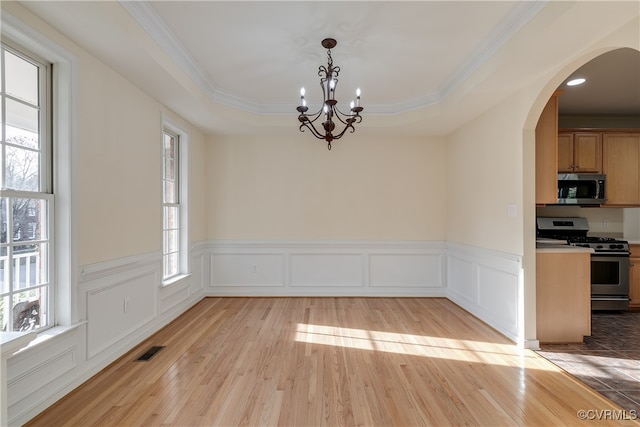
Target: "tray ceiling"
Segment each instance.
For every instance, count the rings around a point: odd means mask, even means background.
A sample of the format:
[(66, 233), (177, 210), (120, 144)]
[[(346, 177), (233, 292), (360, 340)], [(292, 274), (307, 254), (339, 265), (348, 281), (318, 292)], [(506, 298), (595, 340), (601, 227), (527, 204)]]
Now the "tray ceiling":
[[(311, 108), (320, 101), (318, 67), (326, 64), (326, 50), (319, 44), (324, 37), (337, 38), (338, 44), (332, 51), (334, 63), (342, 68), (337, 93), (339, 105), (350, 103), (357, 87), (361, 87), (365, 119), (362, 127), (405, 129), (414, 133), (444, 134), (550, 70), (559, 70), (568, 52), (583, 44), (579, 37), (604, 37), (606, 29), (586, 24), (576, 29), (575, 38), (560, 37), (575, 8), (591, 17), (606, 8), (609, 21), (623, 24), (637, 15), (632, 2), (590, 2), (504, 1), (415, 1), (406, 2), (364, 1), (209, 1), (27, 2), (21, 4), (177, 113), (208, 131), (224, 133), (252, 128), (260, 132), (296, 122), (300, 86), (305, 86)], [(584, 115), (594, 111), (596, 105), (640, 115), (640, 101), (632, 96), (640, 75), (633, 69), (609, 80), (608, 90), (599, 89), (596, 96), (567, 97), (562, 107)], [(505, 56), (495, 54), (514, 40), (519, 49)], [(616, 96), (623, 76), (636, 81), (624, 87), (625, 97)]]

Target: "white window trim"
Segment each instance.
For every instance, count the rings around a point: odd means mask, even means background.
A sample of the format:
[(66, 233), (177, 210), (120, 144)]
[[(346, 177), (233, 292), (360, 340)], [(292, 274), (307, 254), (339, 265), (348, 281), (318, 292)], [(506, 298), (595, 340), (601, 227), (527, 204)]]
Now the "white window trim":
[[(177, 275), (162, 280), (161, 286), (169, 286), (180, 282), (191, 275), (190, 256), (189, 217), (189, 133), (172, 119), (163, 114), (162, 121), (161, 135), (164, 136), (164, 131), (166, 130), (178, 136), (179, 140), (179, 183), (180, 205), (180, 244), (179, 271)], [(159, 176), (163, 177), (162, 164)], [(163, 137), (160, 140), (161, 147), (163, 147)], [(161, 201), (161, 210), (162, 208), (162, 199)]]
[(70, 326), (80, 321), (78, 309), (77, 258), (77, 233), (76, 228), (77, 208), (75, 199), (77, 176), (76, 130), (77, 57), (45, 36), (30, 27), (3, 9), (2, 18), (2, 37), (33, 52), (53, 64), (51, 84), (52, 96), (51, 108), (53, 109), (52, 122), (53, 129), (52, 138), (53, 151), (52, 156), (54, 167), (52, 181), (55, 197), (58, 202), (54, 204), (54, 226), (50, 236), (54, 246), (54, 260), (51, 266), (52, 293), (51, 297), (54, 305), (54, 316), (49, 326)]

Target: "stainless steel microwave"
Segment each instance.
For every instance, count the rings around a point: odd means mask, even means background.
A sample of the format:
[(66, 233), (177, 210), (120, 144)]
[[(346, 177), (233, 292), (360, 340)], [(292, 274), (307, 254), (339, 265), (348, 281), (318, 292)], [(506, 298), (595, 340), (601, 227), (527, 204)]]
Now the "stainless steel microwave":
[(606, 176), (602, 174), (558, 174), (558, 204), (587, 205), (598, 205), (605, 203), (606, 189)]

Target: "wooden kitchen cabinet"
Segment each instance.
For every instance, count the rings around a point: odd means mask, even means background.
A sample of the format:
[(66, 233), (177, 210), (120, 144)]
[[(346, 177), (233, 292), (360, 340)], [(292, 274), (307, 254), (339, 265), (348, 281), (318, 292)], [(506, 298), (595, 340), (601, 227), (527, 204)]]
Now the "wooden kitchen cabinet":
[(630, 244), (630, 250), (631, 254), (630, 259), (630, 291), (629, 295), (630, 301), (629, 308), (633, 310), (640, 310), (640, 244)]
[(536, 317), (537, 339), (542, 343), (572, 343), (583, 342), (583, 337), (591, 335), (591, 284), (590, 251), (577, 249), (548, 250), (538, 249), (536, 256)]
[(628, 133), (603, 133), (603, 172), (606, 176), (606, 206), (640, 206), (640, 132), (630, 132)]
[(540, 205), (557, 203), (557, 171), (558, 139), (558, 97), (561, 92), (556, 91), (549, 100), (542, 112), (536, 127), (535, 133), (536, 177), (536, 204)]
[(599, 132), (559, 132), (558, 139), (558, 173), (602, 173), (602, 134)]

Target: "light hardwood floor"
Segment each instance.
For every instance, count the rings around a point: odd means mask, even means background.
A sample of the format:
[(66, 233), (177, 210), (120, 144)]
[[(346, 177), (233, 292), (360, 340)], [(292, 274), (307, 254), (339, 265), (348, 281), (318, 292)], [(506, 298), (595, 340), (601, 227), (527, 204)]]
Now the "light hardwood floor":
[[(186, 313), (31, 421), (29, 426), (135, 426), (142, 425), (203, 426), (318, 426), (535, 425), (640, 425), (631, 419), (611, 421), (620, 417), (619, 407), (568, 375), (532, 351), (519, 349), (502, 335), (446, 299), (412, 298), (206, 298)], [(167, 346), (148, 362), (134, 362), (149, 346)], [(585, 410), (591, 421), (581, 421), (578, 411)], [(633, 418), (631, 414), (622, 414), (622, 418)]]

